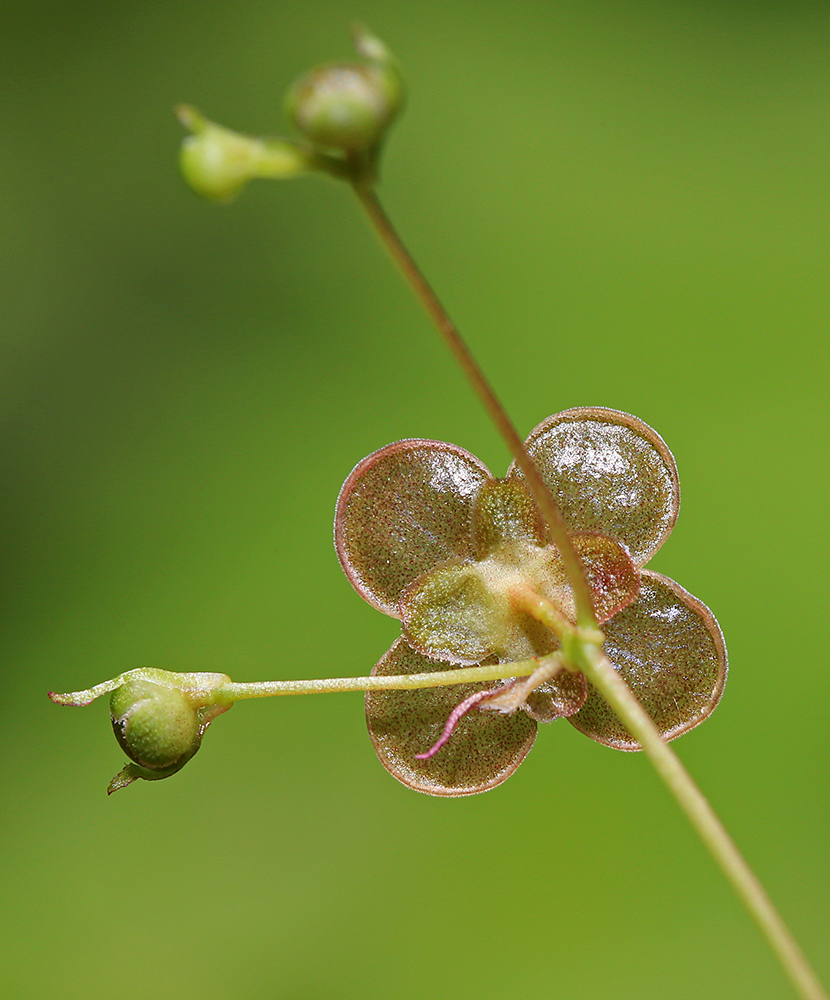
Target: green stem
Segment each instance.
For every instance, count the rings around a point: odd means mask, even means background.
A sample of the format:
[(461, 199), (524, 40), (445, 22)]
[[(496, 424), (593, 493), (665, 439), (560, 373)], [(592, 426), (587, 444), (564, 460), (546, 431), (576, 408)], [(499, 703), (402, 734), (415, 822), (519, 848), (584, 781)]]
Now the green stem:
[(828, 1000), (827, 995), (810, 965), (761, 884), (747, 864), (721, 822), (674, 752), (664, 740), (625, 682), (598, 647), (586, 646), (583, 668), (588, 678), (640, 745), (746, 907), (770, 945), (800, 996), (807, 1000)]
[[(576, 660), (570, 665), (582, 670), (642, 749), (759, 927), (799, 995), (805, 1000), (828, 1000), (823, 988), (797, 943), (777, 911), (763, 887), (744, 859), (718, 817), (673, 750), (663, 739), (658, 729), (597, 643), (583, 640), (573, 643), (567, 651)], [(536, 603), (528, 602), (527, 606), (543, 624), (558, 621), (558, 609), (538, 594)]]
[(487, 682), (531, 675), (539, 666), (539, 660), (534, 660), (402, 675), (351, 677), (288, 681), (274, 681), (243, 683), (226, 683), (215, 693), (223, 699), (235, 700), (286, 695), (329, 693), (353, 691), (408, 690), (480, 682)]
[(200, 704), (224, 704), (239, 700), (287, 695), (316, 694), (354, 691), (407, 690), (510, 679), (530, 676), (547, 660), (543, 657), (529, 660), (402, 675), (372, 676), (254, 682), (233, 682), (227, 675), (210, 673), (174, 673), (154, 668), (137, 668), (85, 690), (65, 693), (50, 692), (49, 697), (56, 704), (73, 707), (83, 707), (105, 694), (111, 693), (132, 680), (142, 679), (181, 690), (186, 694), (197, 697)]
[(550, 530), (553, 541), (561, 555), (574, 591), (578, 622), (583, 627), (596, 627), (596, 621), (590, 592), (581, 562), (574, 548), (562, 517), (551, 494), (531, 459), (507, 414), (463, 340), (458, 330), (394, 228), (370, 183), (357, 179), (352, 181), (352, 187), (384, 245), (432, 319), (447, 345), (478, 395), (525, 477), (529, 488)]
[[(386, 248), (417, 295), (486, 408), (521, 469), (564, 562), (573, 589), (581, 635), (575, 632), (562, 650), (568, 667), (581, 669), (638, 742), (766, 938), (802, 1000), (829, 1000), (821, 984), (761, 885), (708, 802), (622, 678), (602, 652), (591, 597), (584, 572), (558, 508), (499, 401), (441, 303), (393, 227), (368, 179), (352, 178), (352, 187)], [(560, 625), (558, 609), (542, 598), (533, 613), (556, 632)]]

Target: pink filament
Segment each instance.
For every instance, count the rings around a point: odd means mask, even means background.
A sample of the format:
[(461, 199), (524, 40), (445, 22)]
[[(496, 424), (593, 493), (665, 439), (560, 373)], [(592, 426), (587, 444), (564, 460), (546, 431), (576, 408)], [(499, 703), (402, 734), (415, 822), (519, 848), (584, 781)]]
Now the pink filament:
[(447, 743), (460, 719), (480, 702), (485, 699), (503, 691), (503, 687), (495, 689), (488, 689), (474, 693), (460, 703), (453, 709), (448, 718), (441, 736), (427, 752), (415, 755), (415, 759), (422, 760), (430, 759)]

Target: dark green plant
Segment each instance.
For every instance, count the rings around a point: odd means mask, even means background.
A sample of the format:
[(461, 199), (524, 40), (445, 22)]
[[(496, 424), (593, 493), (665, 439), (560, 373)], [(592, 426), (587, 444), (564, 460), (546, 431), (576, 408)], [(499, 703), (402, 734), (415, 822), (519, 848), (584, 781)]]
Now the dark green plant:
[(726, 676), (726, 650), (712, 612), (676, 583), (643, 567), (667, 537), (678, 515), (679, 491), (675, 462), (660, 436), (636, 417), (599, 407), (584, 407), (550, 416), (523, 443), (457, 330), (390, 223), (375, 193), (379, 160), (386, 133), (403, 106), (403, 86), (398, 65), (385, 46), (362, 27), (354, 34), (361, 63), (320, 66), (290, 88), (287, 109), (302, 140), (249, 138), (211, 122), (188, 106), (177, 111), (190, 134), (183, 143), (180, 169), (193, 190), (213, 200), (229, 200), (254, 178), (285, 178), (318, 171), (350, 184), (375, 229), (438, 328), (514, 456), (506, 479), (495, 479), (474, 456), (453, 444), (417, 439), (391, 444), (358, 463), (339, 494), (335, 524), (336, 547), (345, 573), (362, 598), (402, 622), (402, 636), (365, 677), (235, 684), (225, 674), (175, 674), (150, 668), (136, 669), (88, 690), (50, 696), (59, 704), (80, 706), (110, 692), (113, 730), (131, 761), (110, 783), (111, 792), (139, 778), (155, 780), (175, 774), (196, 752), (209, 722), (239, 699), (298, 693), (364, 690), (370, 735), (381, 760), (394, 776), (414, 789), (437, 795), (466, 795), (491, 789), (512, 773), (532, 746), (538, 723), (564, 717), (591, 738), (622, 750), (644, 750), (761, 929), (804, 1000), (828, 999), (793, 938), (707, 802), (667, 743), (711, 715), (721, 696)]

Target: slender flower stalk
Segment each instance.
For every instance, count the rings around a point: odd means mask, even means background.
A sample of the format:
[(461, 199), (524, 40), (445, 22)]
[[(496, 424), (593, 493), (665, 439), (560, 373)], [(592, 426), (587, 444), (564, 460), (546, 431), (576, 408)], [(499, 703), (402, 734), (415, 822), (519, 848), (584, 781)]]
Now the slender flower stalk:
[(579, 624), (585, 627), (596, 626), (596, 616), (582, 566), (554, 500), (530, 458), (510, 419), (447, 312), (393, 226), (378, 197), (372, 184), (362, 179), (352, 181), (353, 189), (382, 242), (419, 299), (482, 402), (493, 422), (525, 476), (532, 494), (551, 532), (552, 537), (563, 558), (574, 590)]
[(410, 690), (503, 680), (532, 675), (540, 665), (537, 659), (526, 661), (452, 669), (453, 670), (398, 675), (331, 678), (311, 680), (276, 681), (224, 684), (221, 690), (224, 696), (234, 700), (287, 695), (366, 691)]
[[(578, 665), (635, 738), (746, 907), (799, 993), (806, 1000), (827, 1000), (827, 995), (805, 956), (760, 882), (748, 865), (722, 823), (673, 750), (662, 738), (655, 725), (597, 644), (585, 643), (577, 646)], [(540, 621), (555, 617), (559, 610), (539, 596), (536, 606)]]
[[(176, 674), (180, 681), (177, 686), (187, 694), (201, 690), (190, 678), (207, 677), (220, 678), (200, 700), (216, 703), (261, 698), (293, 695), (418, 689), (495, 681), (530, 676), (539, 668), (539, 658), (530, 660), (453, 669), (444, 671), (382, 676), (356, 676), (333, 678), (264, 681), (258, 682), (233, 682), (224, 675)], [(49, 697), (55, 704), (72, 707), (84, 707), (101, 696), (117, 691), (130, 681), (140, 677), (157, 681), (158, 671), (152, 668), (138, 668), (84, 690), (65, 693), (50, 692)]]

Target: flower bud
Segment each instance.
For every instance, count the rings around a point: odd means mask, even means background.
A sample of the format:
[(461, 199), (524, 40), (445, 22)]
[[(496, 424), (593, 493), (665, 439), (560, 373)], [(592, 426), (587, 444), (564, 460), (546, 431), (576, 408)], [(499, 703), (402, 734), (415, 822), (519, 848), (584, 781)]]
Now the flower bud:
[(362, 64), (331, 64), (318, 67), (297, 80), (289, 90), (286, 101), (286, 110), (299, 131), (317, 146), (350, 154), (373, 152), (403, 105), (403, 83), (394, 59), (381, 41), (359, 27), (355, 32), (356, 49), (367, 61)]
[(309, 156), (296, 143), (281, 139), (262, 139), (250, 137), (225, 128), (206, 119), (193, 108), (182, 106), (176, 110), (181, 123), (193, 133), (184, 139), (180, 156), (180, 168), (185, 181), (194, 191), (211, 200), (226, 201), (234, 197), (249, 180), (256, 178), (282, 179), (298, 175), (309, 169)]
[(230, 702), (213, 700), (211, 692), (229, 678), (221, 674), (174, 674), (166, 671), (145, 669), (126, 676), (124, 683), (112, 692), (110, 706), (113, 730), (120, 745), (131, 761), (111, 782), (108, 791), (112, 792), (139, 778), (155, 780), (167, 777), (177, 772), (199, 749), (204, 732), (213, 718), (230, 707)]
[(145, 680), (136, 680), (124, 685), (112, 694), (110, 704), (113, 728), (118, 742), (131, 760), (152, 771), (166, 771), (179, 768), (197, 749), (200, 736), (200, 725), (196, 709), (186, 699), (179, 689), (166, 688)]

